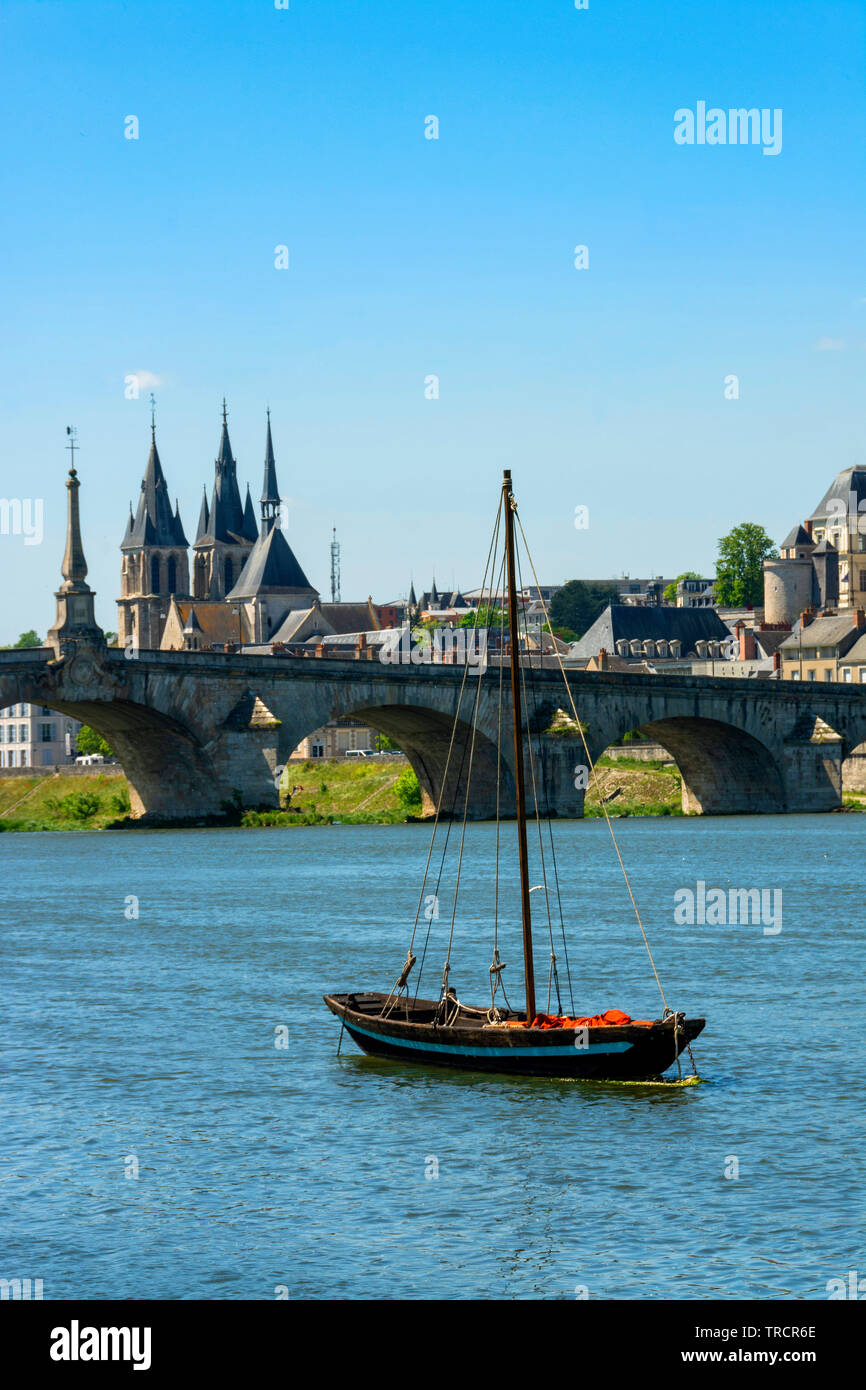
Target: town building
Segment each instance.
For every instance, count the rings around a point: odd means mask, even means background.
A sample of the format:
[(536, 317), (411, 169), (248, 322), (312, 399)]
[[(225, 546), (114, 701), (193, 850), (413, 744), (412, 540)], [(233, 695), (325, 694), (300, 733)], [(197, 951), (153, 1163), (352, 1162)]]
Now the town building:
[(307, 736), (290, 755), (290, 761), (342, 758), (350, 751), (374, 751), (377, 746), (377, 733), (360, 721), (350, 718), (344, 718), (332, 721)]
[(676, 587), (676, 606), (688, 608), (712, 608), (717, 606), (715, 588), (715, 580), (704, 578), (685, 578), (678, 581)]
[(866, 600), (866, 468), (851, 467), (839, 473), (811, 515), (795, 526), (781, 544), (779, 557), (764, 562), (764, 614), (767, 622), (795, 624), (805, 610), (811, 607), (817, 612), (854, 610)]
[(73, 763), (76, 756), (76, 738), (82, 724), (49, 708), (25, 703), (20, 703), (0, 710), (0, 768), (48, 767)]
[[(814, 609), (808, 608), (780, 648), (782, 679), (853, 683), (855, 667), (857, 671), (857, 684), (860, 680), (858, 660), (848, 658), (856, 646), (861, 646), (866, 635), (866, 613), (861, 609), (816, 617)], [(848, 677), (840, 673), (843, 666), (849, 671)]]
[(686, 663), (689, 668), (694, 658), (722, 660), (731, 640), (731, 632), (714, 610), (702, 608), (677, 608), (672, 606), (634, 605), (621, 603), (608, 605), (584, 635), (569, 647), (570, 657), (588, 661), (602, 653), (639, 663), (650, 659), (655, 667), (661, 662), (667, 668), (674, 663)]

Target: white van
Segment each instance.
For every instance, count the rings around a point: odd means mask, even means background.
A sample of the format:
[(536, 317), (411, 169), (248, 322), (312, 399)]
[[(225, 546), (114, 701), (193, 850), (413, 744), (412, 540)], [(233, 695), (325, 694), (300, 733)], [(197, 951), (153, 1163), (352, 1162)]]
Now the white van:
[(368, 750), (356, 749), (348, 749), (345, 753), (345, 758), (366, 758), (369, 754)]

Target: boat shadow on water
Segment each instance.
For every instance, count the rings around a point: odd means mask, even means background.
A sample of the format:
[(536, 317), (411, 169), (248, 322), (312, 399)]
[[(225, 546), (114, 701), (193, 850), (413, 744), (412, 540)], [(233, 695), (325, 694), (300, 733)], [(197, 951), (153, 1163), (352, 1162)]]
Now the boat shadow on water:
[(644, 1080), (619, 1080), (529, 1075), (483, 1070), (468, 1070), (428, 1063), (421, 1069), (414, 1063), (360, 1053), (343, 1051), (334, 1061), (345, 1075), (367, 1080), (373, 1078), (422, 1093), (430, 1089), (432, 1082), (438, 1091), (446, 1082), (458, 1089), (503, 1090), (515, 1095), (543, 1094), (545, 1098), (578, 1094), (590, 1099), (600, 1100), (619, 1095), (656, 1101), (685, 1100), (688, 1093), (712, 1083), (699, 1076), (661, 1077)]

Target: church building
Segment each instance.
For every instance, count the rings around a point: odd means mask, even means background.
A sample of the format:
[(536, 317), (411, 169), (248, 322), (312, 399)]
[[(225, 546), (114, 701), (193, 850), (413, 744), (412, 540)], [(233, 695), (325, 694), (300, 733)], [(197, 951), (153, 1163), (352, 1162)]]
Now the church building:
[(188, 542), (184, 533), (177, 504), (172, 508), (155, 440), (155, 424), (151, 421), (152, 440), (135, 516), (131, 504), (127, 527), (121, 545), (121, 595), (118, 601), (118, 642), (121, 647), (132, 645), (145, 649), (156, 649), (160, 645), (171, 594), (189, 594)]

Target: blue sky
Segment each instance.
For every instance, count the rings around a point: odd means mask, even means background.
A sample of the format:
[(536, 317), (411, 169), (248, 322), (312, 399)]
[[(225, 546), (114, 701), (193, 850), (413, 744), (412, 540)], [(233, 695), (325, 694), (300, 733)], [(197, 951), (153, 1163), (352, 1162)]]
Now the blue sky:
[[(5, 2), (0, 14), (0, 119), (3, 125), (0, 380), (3, 496), (45, 499), (43, 544), (0, 535), (0, 642), (51, 623), (63, 545), (66, 424), (78, 425), (85, 543), (100, 621), (114, 629), (121, 539), (129, 498), (136, 499), (149, 443), (147, 392), (126, 400), (123, 379), (136, 371), (156, 377), (159, 452), (190, 538), (216, 451), (223, 393), (241, 480), (260, 492), (266, 405), (271, 405), (280, 487), (290, 501), (289, 538), (312, 582), (326, 592), (331, 525), (343, 544), (343, 598), (391, 599), (415, 584), (478, 584), (503, 466), (510, 466), (542, 579), (712, 571), (718, 537), (742, 519), (762, 522), (777, 541), (815, 504), (838, 469), (864, 462), (866, 0), (731, 0), (723, 5), (594, 0), (581, 12), (569, 1), (292, 0), (286, 12), (269, 0)], [(673, 112), (697, 104), (783, 109), (783, 151), (773, 158), (756, 146), (677, 146)], [(573, 268), (574, 245), (589, 246), (589, 269)], [(574, 530), (575, 506), (589, 506), (590, 528)], [(275, 246), (289, 246), (289, 270), (274, 269)], [(739, 400), (724, 399), (726, 375), (739, 376)], [(139, 140), (124, 139), (126, 116), (139, 117)], [(439, 117), (439, 140), (423, 138), (429, 114)], [(428, 375), (439, 376), (439, 400), (424, 398)]]

